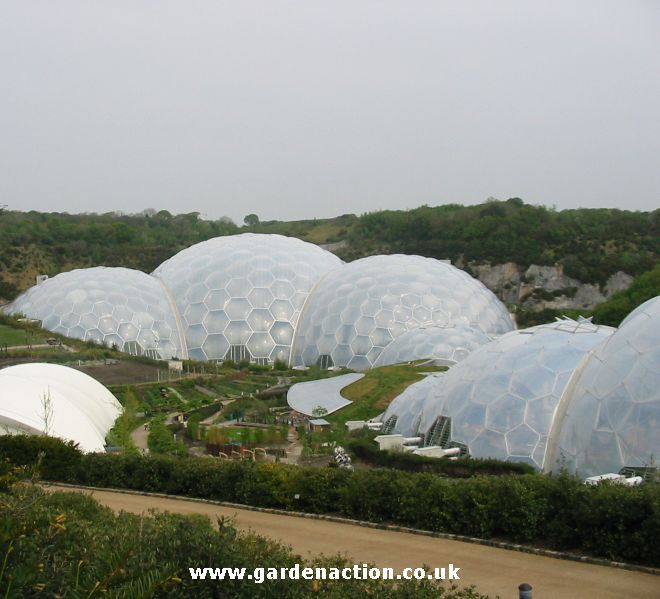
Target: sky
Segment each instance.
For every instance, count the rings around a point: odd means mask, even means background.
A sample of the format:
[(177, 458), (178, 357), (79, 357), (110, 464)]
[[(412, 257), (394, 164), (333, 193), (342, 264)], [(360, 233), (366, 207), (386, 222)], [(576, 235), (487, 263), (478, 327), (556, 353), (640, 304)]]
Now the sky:
[(230, 217), (240, 224), (249, 212), (263, 219), (290, 220), (450, 203), (470, 204), (513, 197), (559, 209), (579, 207), (616, 207), (637, 210), (660, 209), (660, 2), (656, 0), (398, 0), (239, 0), (105, 0), (0, 0), (0, 204), (16, 210), (137, 213), (149, 207), (174, 213), (200, 212), (204, 218)]

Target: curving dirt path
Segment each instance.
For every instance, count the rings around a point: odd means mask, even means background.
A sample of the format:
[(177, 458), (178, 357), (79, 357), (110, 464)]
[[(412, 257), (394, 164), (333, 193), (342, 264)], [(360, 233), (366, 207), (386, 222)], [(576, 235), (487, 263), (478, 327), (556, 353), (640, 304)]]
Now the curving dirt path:
[[(533, 599), (614, 599), (627, 597), (660, 598), (660, 576), (651, 574), (557, 559), (473, 544), (406, 533), (369, 528), (348, 524), (254, 511), (183, 500), (48, 485), (47, 489), (88, 493), (101, 503), (113, 509), (141, 513), (153, 508), (176, 513), (208, 515), (213, 521), (220, 516), (233, 518), (236, 526), (286, 543), (303, 556), (343, 553), (358, 563), (371, 562), (382, 567), (388, 566), (400, 571), (405, 567), (417, 567), (425, 564), (441, 567), (451, 563), (460, 568), (461, 584), (474, 584), (480, 592), (506, 599), (518, 597), (518, 583), (527, 582), (534, 586)], [(190, 564), (195, 566), (220, 565), (216, 564)]]

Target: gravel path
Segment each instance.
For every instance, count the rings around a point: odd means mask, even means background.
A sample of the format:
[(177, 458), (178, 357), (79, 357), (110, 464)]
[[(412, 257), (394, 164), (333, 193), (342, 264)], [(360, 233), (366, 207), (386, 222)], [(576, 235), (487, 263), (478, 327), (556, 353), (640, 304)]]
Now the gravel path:
[[(520, 582), (529, 582), (534, 588), (533, 599), (613, 599), (627, 597), (660, 598), (660, 577), (651, 574), (557, 559), (473, 544), (406, 533), (375, 529), (348, 524), (218, 506), (198, 502), (103, 491), (92, 491), (81, 488), (76, 491), (89, 493), (96, 499), (116, 511), (123, 510), (140, 514), (151, 508), (178, 513), (207, 515), (214, 521), (218, 516), (231, 517), (237, 527), (282, 541), (304, 556), (342, 553), (359, 563), (370, 562), (382, 567), (387, 566), (400, 570), (406, 567), (417, 567), (426, 564), (441, 567), (451, 563), (460, 568), (461, 583), (467, 585), (474, 584), (479, 591), (494, 597), (499, 594), (502, 599), (512, 599), (518, 596), (517, 587)], [(50, 489), (67, 491), (71, 488), (52, 485)], [(190, 564), (197, 566), (212, 566), (220, 564)]]

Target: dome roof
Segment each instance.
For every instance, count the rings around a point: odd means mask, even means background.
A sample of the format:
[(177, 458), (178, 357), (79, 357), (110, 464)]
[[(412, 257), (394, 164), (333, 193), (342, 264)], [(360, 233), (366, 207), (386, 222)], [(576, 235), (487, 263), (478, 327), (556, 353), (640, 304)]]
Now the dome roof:
[(631, 313), (612, 336), (595, 350), (578, 372), (558, 423), (556, 441), (553, 446), (554, 468), (565, 467), (584, 476), (618, 471), (624, 467), (648, 466), (660, 458), (660, 296), (645, 302)]
[(541, 470), (546, 464), (546, 445), (558, 405), (574, 370), (589, 351), (609, 337), (616, 329), (594, 325), (586, 320), (575, 321), (566, 319), (552, 323), (511, 332), (473, 351), (466, 359), (451, 367), (425, 402), (418, 431), (425, 435), (424, 445), (435, 445), (438, 441), (434, 436), (442, 427), (438, 426), (442, 418), (451, 418), (451, 441), (466, 446), (471, 456), (524, 461)]
[(247, 233), (238, 235), (210, 239), (183, 250), (159, 266), (153, 274), (164, 281), (176, 301), (185, 332), (190, 358), (201, 360), (230, 358), (235, 360), (248, 359), (264, 362), (271, 362), (278, 359), (288, 362), (295, 329), (302, 309), (312, 288), (322, 276), (342, 263), (339, 258), (315, 245), (291, 237)]
[(422, 380), (412, 384), (392, 401), (380, 419), (384, 423), (380, 434), (401, 434), (405, 437), (410, 437), (418, 434), (423, 407), (426, 401), (440, 390), (446, 373), (438, 372), (427, 376)]
[(115, 345), (119, 350), (135, 355), (147, 355), (153, 358), (167, 359), (175, 356), (182, 357), (182, 340), (178, 333), (175, 313), (168, 300), (167, 292), (158, 280), (142, 272), (125, 268), (94, 267), (62, 273), (31, 288), (12, 303), (7, 311), (11, 314), (21, 313), (30, 318), (42, 321), (42, 326), (48, 330), (81, 340), (90, 340), (110, 346)]
[(94, 379), (74, 369), (54, 364), (33, 363), (10, 367), (0, 370), (0, 427), (10, 433), (45, 434), (77, 442), (83, 451), (103, 451), (106, 435), (121, 412), (121, 406), (114, 396), (102, 385)]
[(374, 367), (377, 367), (422, 359), (433, 359), (437, 364), (451, 365), (465, 358), (471, 351), (489, 342), (491, 338), (479, 329), (465, 325), (443, 327), (437, 326), (423, 326), (405, 332), (395, 339), (383, 350), (374, 363)]
[(436, 324), (441, 326), (466, 325), (472, 326), (487, 334), (501, 334), (513, 329), (513, 324), (505, 307), (484, 285), (464, 272), (448, 264), (431, 258), (403, 255), (380, 255), (357, 260), (331, 272), (317, 285), (306, 306), (299, 324), (293, 355), (294, 365), (313, 365), (319, 360), (359, 370), (365, 370), (373, 366), (383, 349), (394, 339), (411, 329), (424, 325)]

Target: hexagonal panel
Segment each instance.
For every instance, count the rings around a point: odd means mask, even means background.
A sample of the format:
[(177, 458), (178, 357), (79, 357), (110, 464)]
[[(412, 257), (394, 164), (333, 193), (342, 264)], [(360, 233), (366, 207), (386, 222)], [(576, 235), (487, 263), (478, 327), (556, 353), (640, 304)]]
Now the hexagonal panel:
[(250, 313), (252, 308), (247, 299), (241, 298), (233, 298), (227, 302), (225, 309), (227, 316), (233, 321), (245, 321)]
[(215, 289), (208, 292), (204, 299), (204, 303), (209, 310), (221, 310), (225, 308), (226, 303), (229, 299), (229, 295), (226, 290), (222, 289)]
[(265, 332), (269, 331), (273, 323), (273, 318), (271, 312), (266, 309), (256, 309), (251, 311), (251, 312), (247, 319), (247, 323), (254, 332)]
[(219, 309), (217, 310), (213, 310), (207, 313), (202, 322), (206, 330), (211, 334), (218, 334), (223, 332), (229, 322), (229, 318), (224, 310)]
[(208, 359), (224, 359), (229, 348), (229, 344), (225, 336), (221, 334), (209, 334), (203, 344), (202, 348)]
[(273, 296), (269, 289), (255, 288), (248, 295), (248, 300), (253, 308), (268, 308), (274, 300)]
[(275, 322), (270, 329), (271, 336), (277, 345), (290, 346), (293, 340), (293, 328), (289, 322)]
[(224, 333), (225, 336), (230, 345), (242, 345), (246, 344), (252, 333), (252, 331), (246, 321), (232, 321), (226, 326)]
[(206, 315), (207, 311), (206, 306), (202, 303), (194, 303), (189, 305), (183, 315), (183, 317), (188, 325), (200, 324)]
[(247, 343), (247, 346), (253, 357), (258, 358), (269, 358), (272, 350), (274, 349), (275, 345), (274, 341), (268, 333), (253, 333), (250, 337)]

